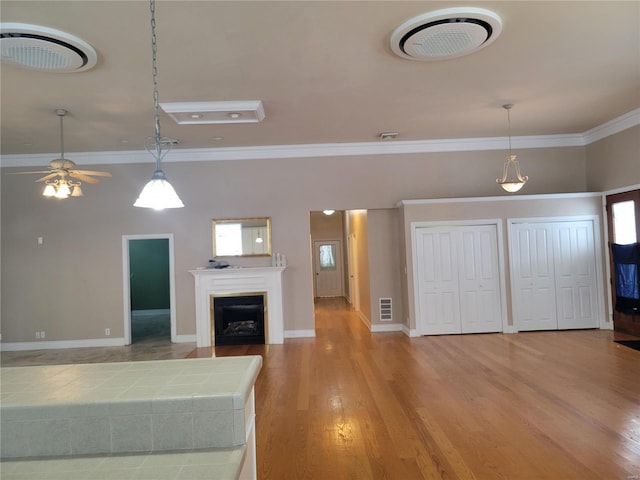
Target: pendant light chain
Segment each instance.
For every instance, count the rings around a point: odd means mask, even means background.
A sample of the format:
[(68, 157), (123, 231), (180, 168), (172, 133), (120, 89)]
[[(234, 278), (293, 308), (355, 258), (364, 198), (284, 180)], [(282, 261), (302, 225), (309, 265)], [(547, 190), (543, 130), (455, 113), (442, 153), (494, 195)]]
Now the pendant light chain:
[[(155, 159), (155, 170), (150, 181), (145, 186), (134, 204), (135, 207), (150, 208), (161, 210), (168, 208), (180, 208), (185, 206), (167, 179), (161, 168), (161, 161), (171, 149), (172, 144), (170, 139), (161, 137), (159, 107), (157, 55), (157, 44), (155, 10), (155, 0), (150, 0), (151, 26), (152, 63), (155, 137), (146, 137), (145, 148)], [(153, 139), (154, 147), (150, 145)]]
[(509, 154), (511, 157), (512, 153), (511, 132), (510, 110), (512, 107), (513, 106), (508, 106), (510, 107), (506, 108), (508, 117), (508, 132), (509, 150)]
[(160, 163), (162, 144), (159, 115), (159, 100), (157, 76), (157, 42), (156, 31), (155, 8), (155, 0), (150, 0), (151, 25), (152, 60), (153, 91), (154, 107), (155, 146), (156, 154), (156, 169), (160, 170)]

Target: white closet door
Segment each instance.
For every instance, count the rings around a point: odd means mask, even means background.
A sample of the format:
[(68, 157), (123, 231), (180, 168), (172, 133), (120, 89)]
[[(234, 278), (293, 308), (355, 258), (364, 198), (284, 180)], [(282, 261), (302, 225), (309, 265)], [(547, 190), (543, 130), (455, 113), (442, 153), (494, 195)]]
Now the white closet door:
[(452, 230), (444, 228), (421, 228), (417, 230), (416, 239), (418, 278), (418, 290), (420, 314), (422, 318), (424, 334), (450, 334), (461, 333), (458, 282), (458, 271), (455, 245)]
[(515, 323), (520, 331), (542, 330), (553, 330), (558, 328), (556, 313), (556, 293), (553, 254), (552, 229), (550, 224), (514, 224), (512, 228), (513, 239), (511, 245), (511, 273), (513, 289), (512, 296), (514, 317)]
[(460, 232), (459, 250), (460, 252), (458, 260), (461, 320), (461, 327), (462, 333), (476, 333), (497, 332), (502, 331), (497, 240), (497, 230), (495, 224), (462, 228)]
[(594, 328), (598, 327), (596, 270), (594, 241), (593, 222), (589, 221), (576, 221), (556, 224), (553, 228), (554, 242), (554, 254), (556, 277), (558, 329)]

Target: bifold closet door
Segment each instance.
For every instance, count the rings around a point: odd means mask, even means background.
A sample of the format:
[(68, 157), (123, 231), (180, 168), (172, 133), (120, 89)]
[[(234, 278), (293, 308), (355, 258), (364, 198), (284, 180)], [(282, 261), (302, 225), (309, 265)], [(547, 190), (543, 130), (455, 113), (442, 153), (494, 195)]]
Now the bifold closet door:
[(447, 228), (419, 228), (417, 234), (417, 245), (419, 313), (422, 321), (425, 334), (452, 334), (461, 333), (457, 256), (457, 249), (453, 231)]
[(419, 312), (424, 334), (445, 334), (499, 332), (502, 326), (497, 239), (497, 227), (493, 225), (481, 225), (477, 226), (445, 227), (426, 227), (416, 229), (416, 246), (418, 277), (417, 293), (419, 298)]
[(497, 228), (493, 225), (478, 226), (461, 228), (460, 235), (458, 262), (459, 271), (460, 312), (462, 333), (477, 333), (498, 332), (502, 330), (501, 320), (499, 272), (498, 267)]
[(554, 252), (556, 279), (558, 329), (598, 328), (597, 301), (596, 262), (594, 239), (593, 222), (589, 221), (576, 221), (553, 225)]
[(511, 230), (511, 275), (513, 287), (513, 308), (515, 323), (519, 331), (591, 328), (598, 328), (597, 302), (596, 257), (594, 242), (594, 229), (592, 221), (567, 221), (563, 222), (513, 224)]
[(515, 320), (518, 330), (522, 331), (543, 330), (554, 330), (558, 328), (556, 313), (556, 295), (555, 288), (552, 233), (550, 226), (546, 224), (524, 223), (513, 225), (512, 230), (511, 275), (513, 287), (513, 307)]

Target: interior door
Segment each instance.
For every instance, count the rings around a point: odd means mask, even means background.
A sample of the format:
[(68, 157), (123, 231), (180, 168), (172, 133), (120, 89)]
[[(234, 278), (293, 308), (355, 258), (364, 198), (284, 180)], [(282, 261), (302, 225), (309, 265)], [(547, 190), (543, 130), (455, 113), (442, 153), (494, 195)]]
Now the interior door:
[(341, 241), (335, 240), (330, 241), (314, 241), (315, 284), (315, 297), (324, 297), (339, 296), (343, 295), (342, 250)]
[(452, 334), (461, 333), (457, 255), (457, 250), (452, 231), (448, 228), (417, 228), (417, 242), (418, 284), (420, 312), (423, 328), (423, 334), (429, 335), (438, 334)]
[[(631, 244), (640, 241), (640, 189), (606, 196), (606, 209), (607, 213), (609, 250), (612, 243), (625, 244)], [(640, 318), (627, 313), (620, 312), (615, 309), (616, 301), (616, 288), (615, 281), (611, 280), (611, 287), (614, 330), (640, 336)], [(611, 252), (609, 252), (611, 276), (615, 276), (615, 272)]]
[(553, 257), (552, 229), (549, 224), (521, 223), (512, 225), (511, 260), (511, 274), (513, 289), (513, 308), (515, 323), (519, 331), (546, 330), (554, 330), (558, 328), (556, 312), (556, 292)]
[(497, 229), (495, 225), (485, 225), (465, 228), (460, 230), (459, 257), (458, 261), (461, 319), (461, 327), (462, 333), (475, 333), (498, 332), (502, 330), (498, 256), (497, 239)]
[(554, 244), (554, 257), (557, 297), (557, 320), (559, 329), (597, 328), (598, 324), (596, 272), (593, 221), (573, 221), (564, 223), (558, 223), (553, 226)]

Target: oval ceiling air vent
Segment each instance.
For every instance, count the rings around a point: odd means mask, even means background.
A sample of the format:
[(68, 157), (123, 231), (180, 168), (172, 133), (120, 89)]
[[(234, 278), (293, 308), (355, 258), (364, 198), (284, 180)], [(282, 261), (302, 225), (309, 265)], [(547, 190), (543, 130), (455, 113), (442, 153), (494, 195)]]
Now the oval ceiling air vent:
[(460, 7), (440, 10), (424, 14), (409, 20), (395, 29), (391, 37), (391, 47), (394, 53), (403, 58), (421, 61), (450, 59), (472, 53), (492, 43), (500, 34), (502, 27), (501, 19), (497, 14), (485, 9)]
[(70, 34), (57, 30), (41, 26), (19, 23), (1, 23), (0, 28), (0, 42), (2, 62), (30, 69), (51, 72), (78, 72), (90, 69), (97, 63), (97, 53), (88, 43)]

